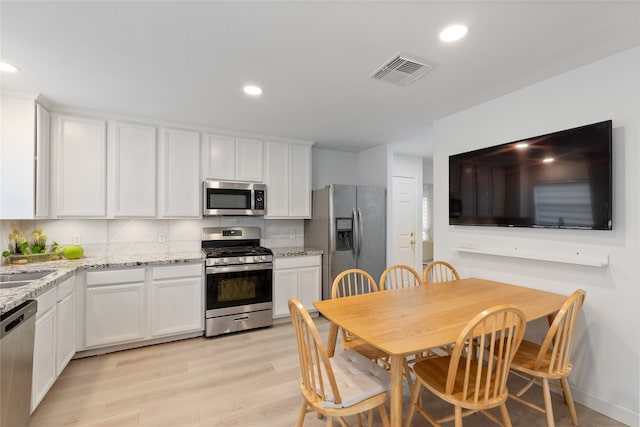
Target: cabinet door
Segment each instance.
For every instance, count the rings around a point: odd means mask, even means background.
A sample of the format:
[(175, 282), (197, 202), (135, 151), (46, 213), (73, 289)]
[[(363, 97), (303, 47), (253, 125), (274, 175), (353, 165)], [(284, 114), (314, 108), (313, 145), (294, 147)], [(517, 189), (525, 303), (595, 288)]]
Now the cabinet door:
[(56, 146), (57, 154), (57, 216), (106, 217), (106, 122), (102, 120), (88, 119), (72, 117), (58, 117), (58, 137)]
[(57, 334), (56, 321), (56, 308), (55, 305), (36, 319), (34, 345), (33, 370), (31, 404), (31, 412), (33, 412), (55, 381), (56, 377), (56, 338)]
[(291, 269), (275, 270), (274, 268), (273, 277), (274, 284), (273, 287), (273, 318), (280, 317), (289, 316), (288, 305), (288, 300), (293, 297), (298, 297), (298, 269)]
[(290, 150), (290, 168), (289, 191), (289, 216), (303, 218), (311, 218), (311, 151), (310, 147), (298, 145), (291, 145)]
[(317, 267), (310, 267), (300, 268), (298, 271), (298, 298), (306, 309), (309, 311), (318, 311), (313, 305), (313, 302), (320, 300), (321, 280), (320, 266)]
[(236, 138), (236, 150), (235, 154), (236, 176), (236, 180), (242, 181), (263, 182), (263, 140), (247, 138)]
[(111, 186), (110, 197), (112, 201), (112, 213), (114, 217), (152, 217), (156, 215), (156, 131), (155, 127), (123, 123), (114, 123), (112, 127), (112, 135), (110, 143), (111, 171)]
[(272, 217), (287, 217), (289, 213), (289, 144), (267, 141), (267, 216)]
[(144, 322), (144, 283), (133, 283), (131, 284), (90, 287), (86, 288), (86, 328), (85, 335), (87, 347), (112, 344), (143, 339), (145, 335)]
[(202, 330), (204, 329), (203, 294), (203, 282), (202, 277), (191, 277), (187, 278), (156, 281), (152, 282), (151, 291), (151, 333), (152, 337)]
[(36, 163), (35, 178), (36, 176), (35, 199), (35, 215), (39, 218), (49, 217), (50, 174), (49, 170), (50, 154), (50, 116), (49, 112), (36, 103), (36, 154), (35, 152)]
[(207, 134), (205, 146), (205, 170), (203, 178), (207, 178), (223, 180), (235, 180), (236, 169), (235, 158), (235, 149), (236, 145), (234, 137), (221, 135)]
[(201, 184), (200, 179), (200, 133), (192, 131), (171, 129), (164, 129), (161, 150), (161, 167), (160, 171), (162, 200), (161, 215), (167, 217), (197, 217), (201, 216), (200, 207)]
[(57, 338), (56, 361), (56, 376), (59, 376), (62, 371), (66, 366), (73, 356), (75, 352), (75, 295), (72, 293), (57, 303)]
[(0, 153), (0, 219), (32, 219), (34, 215), (34, 134), (35, 112), (33, 100), (1, 96), (0, 105)]

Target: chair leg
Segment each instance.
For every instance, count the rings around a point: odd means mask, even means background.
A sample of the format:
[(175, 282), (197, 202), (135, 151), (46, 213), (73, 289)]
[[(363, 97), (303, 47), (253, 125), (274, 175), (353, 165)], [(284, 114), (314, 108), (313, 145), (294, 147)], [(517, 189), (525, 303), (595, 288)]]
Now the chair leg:
[(390, 427), (389, 422), (389, 421), (385, 406), (386, 405), (382, 404), (379, 407), (379, 412), (383, 427)]
[(362, 418), (361, 413), (357, 413), (359, 414), (356, 414), (357, 424), (358, 422), (358, 427), (362, 427)]
[(374, 415), (373, 413), (373, 409), (370, 409), (368, 413), (368, 427), (373, 427), (373, 419)]
[(297, 425), (297, 427), (302, 427), (307, 411), (307, 403), (305, 399), (303, 399), (302, 402), (299, 414)]
[(561, 377), (561, 381), (563, 392), (565, 399), (567, 405), (571, 416), (573, 425), (578, 427), (578, 421), (574, 403), (567, 377)]
[(418, 405), (418, 401), (420, 398), (420, 389), (421, 385), (417, 378), (411, 395), (411, 403), (409, 409), (408, 415), (407, 415), (405, 427), (410, 427), (412, 420), (416, 410), (416, 406)]
[(462, 427), (462, 407), (456, 405), (454, 409), (454, 416), (455, 424), (454, 422), (455, 427)]
[(543, 395), (545, 408), (545, 413), (548, 427), (555, 427), (553, 412), (550, 391), (549, 378), (542, 378)]
[(512, 427), (512, 426), (508, 412), (506, 406), (507, 405), (503, 402), (500, 406), (500, 410), (503, 420), (503, 426), (506, 427)]
[(329, 416), (327, 416), (326, 419), (326, 427), (333, 427), (333, 418)]

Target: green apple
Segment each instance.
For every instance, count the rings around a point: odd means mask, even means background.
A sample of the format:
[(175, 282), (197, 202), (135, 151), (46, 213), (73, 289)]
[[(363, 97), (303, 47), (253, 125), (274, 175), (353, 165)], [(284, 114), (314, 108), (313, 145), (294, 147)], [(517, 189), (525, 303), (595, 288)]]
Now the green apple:
[(70, 245), (72, 246), (65, 246), (62, 251), (63, 256), (68, 259), (78, 259), (82, 257), (84, 252), (84, 249), (80, 246), (74, 245)]

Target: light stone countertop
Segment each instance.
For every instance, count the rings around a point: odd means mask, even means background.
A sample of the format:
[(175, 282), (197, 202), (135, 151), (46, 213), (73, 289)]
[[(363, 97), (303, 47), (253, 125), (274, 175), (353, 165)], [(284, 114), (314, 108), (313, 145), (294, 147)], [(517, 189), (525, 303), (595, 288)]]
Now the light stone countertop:
[(22, 265), (10, 265), (0, 267), (0, 274), (11, 274), (29, 272), (51, 271), (51, 273), (38, 280), (34, 281), (27, 285), (5, 289), (0, 289), (0, 315), (30, 299), (34, 299), (73, 275), (78, 270), (87, 270), (111, 268), (120, 268), (153, 265), (164, 265), (202, 262), (205, 258), (201, 251), (191, 251), (189, 252), (154, 254), (139, 254), (127, 256), (90, 257), (75, 260), (63, 260), (34, 263)]
[(323, 251), (318, 249), (305, 247), (283, 247), (279, 248), (270, 248), (273, 252), (274, 257), (284, 257), (303, 256), (322, 255)]

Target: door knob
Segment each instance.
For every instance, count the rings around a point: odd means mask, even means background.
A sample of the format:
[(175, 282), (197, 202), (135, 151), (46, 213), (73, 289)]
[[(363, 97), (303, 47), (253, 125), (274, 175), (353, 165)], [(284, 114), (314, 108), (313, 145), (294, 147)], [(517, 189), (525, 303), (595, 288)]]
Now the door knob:
[(415, 244), (415, 240), (410, 240), (410, 244), (413, 244), (411, 245)]

